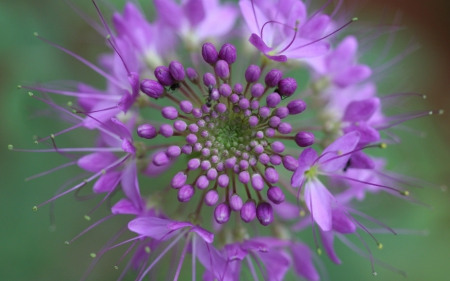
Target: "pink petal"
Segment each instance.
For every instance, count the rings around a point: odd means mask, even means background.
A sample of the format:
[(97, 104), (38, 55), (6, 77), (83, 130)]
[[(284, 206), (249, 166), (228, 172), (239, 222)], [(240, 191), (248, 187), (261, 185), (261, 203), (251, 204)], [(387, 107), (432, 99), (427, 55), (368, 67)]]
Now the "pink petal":
[(112, 171), (100, 176), (98, 180), (95, 183), (93, 187), (93, 191), (96, 193), (110, 192), (111, 191), (118, 185), (120, 176), (121, 176), (121, 173), (116, 171)]
[(356, 53), (358, 47), (358, 43), (356, 38), (352, 36), (348, 36), (341, 42), (335, 50), (326, 57), (326, 63), (330, 72), (339, 72), (343, 66), (347, 67), (352, 65), (355, 59)]
[(136, 208), (130, 200), (126, 198), (122, 198), (112, 207), (111, 212), (114, 214), (126, 214), (139, 215), (140, 213), (141, 212), (137, 209)]
[[(214, 10), (208, 11), (205, 19), (197, 26), (196, 31), (199, 40), (201, 41), (205, 40), (210, 37), (219, 37), (227, 35), (232, 30), (235, 25), (238, 14), (238, 10), (234, 6), (230, 5), (222, 5), (221, 7)], [(217, 18), (227, 19), (226, 21), (222, 21), (218, 26), (217, 22)]]
[(317, 154), (315, 150), (309, 147), (309, 148), (304, 149), (300, 155), (298, 161), (298, 167), (294, 173), (291, 179), (291, 185), (294, 187), (298, 187), (301, 185), (305, 178), (305, 172), (310, 169), (312, 165), (317, 158)]
[(167, 226), (172, 221), (155, 217), (144, 217), (142, 218), (138, 218), (133, 220), (129, 222), (128, 226), (129, 230), (137, 233), (142, 236), (150, 237), (158, 240), (164, 238), (162, 237), (168, 238), (167, 234), (168, 234), (170, 230)]
[(356, 84), (368, 78), (372, 73), (372, 71), (368, 66), (364, 65), (358, 65), (347, 68), (343, 71), (340, 72), (334, 77), (333, 82), (340, 87), (346, 87), (351, 85)]
[[(326, 172), (334, 172), (343, 168), (346, 164), (351, 155), (351, 154), (344, 156), (336, 158), (339, 155), (342, 155), (353, 151), (360, 140), (360, 133), (357, 131), (353, 131), (339, 138), (331, 144), (323, 151), (322, 156), (319, 161), (320, 166), (320, 170)], [(333, 158), (335, 159), (328, 161), (327, 160)]]
[(315, 222), (319, 225), (322, 230), (327, 231), (332, 230), (332, 221), (331, 202), (333, 198), (332, 194), (328, 191), (326, 187), (316, 178), (312, 178), (311, 180), (308, 180), (305, 186), (305, 201), (313, 217)]
[(185, 14), (189, 21), (191, 26), (194, 27), (198, 25), (205, 17), (205, 11), (202, 0), (190, 0), (186, 1), (183, 7), (184, 14)]
[(155, 10), (156, 8), (156, 14), (173, 29), (178, 30), (180, 29), (183, 22), (182, 22), (184, 18), (183, 12), (179, 6), (174, 1), (170, 0), (154, 0)]
[(136, 159), (126, 164), (122, 173), (122, 177), (121, 181), (122, 189), (125, 195), (132, 201), (136, 208), (142, 210), (143, 208), (142, 203), (142, 199), (140, 195), (139, 185), (137, 176), (136, 165)]
[(292, 251), (294, 262), (293, 261), (294, 270), (298, 275), (303, 277), (311, 281), (317, 281), (321, 279), (312, 261), (312, 255), (310, 249), (306, 245), (299, 243), (295, 243), (292, 247)]
[(98, 172), (105, 168), (112, 163), (117, 160), (117, 158), (113, 153), (109, 152), (97, 152), (95, 153), (89, 154), (82, 157), (77, 161), (78, 166), (83, 169), (90, 172)]
[(333, 262), (337, 264), (341, 264), (341, 262), (339, 258), (337, 256), (334, 250), (333, 244), (334, 240), (334, 236), (333, 231), (329, 231), (325, 232), (326, 231), (320, 231), (322, 242), (323, 245), (328, 256)]
[(194, 232), (198, 234), (204, 241), (208, 243), (212, 243), (214, 240), (214, 234), (200, 227), (193, 227), (190, 232)]
[(380, 100), (377, 98), (371, 98), (358, 101), (354, 101), (348, 104), (344, 114), (343, 121), (353, 122), (366, 121), (371, 117), (380, 106)]
[(263, 53), (267, 53), (274, 49), (268, 47), (265, 43), (259, 36), (254, 33), (250, 36), (249, 41), (252, 45), (253, 45), (260, 51)]
[(359, 132), (360, 134), (360, 138), (359, 143), (364, 144), (380, 141), (380, 135), (378, 131), (372, 127), (363, 122), (360, 122), (360, 123), (348, 126), (342, 130), (346, 133), (355, 132)]

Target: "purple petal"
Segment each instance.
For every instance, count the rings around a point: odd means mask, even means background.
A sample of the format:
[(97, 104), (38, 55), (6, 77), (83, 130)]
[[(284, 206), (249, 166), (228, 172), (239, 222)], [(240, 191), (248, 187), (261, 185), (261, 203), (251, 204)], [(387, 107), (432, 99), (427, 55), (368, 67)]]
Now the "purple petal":
[(276, 204), (272, 205), (274, 209), (274, 210), (279, 217), (284, 220), (288, 220), (297, 219), (299, 216), (299, 207), (295, 204), (291, 203), (287, 201), (284, 201), (284, 202), (280, 204)]
[(152, 177), (156, 177), (160, 175), (166, 171), (170, 168), (171, 168), (174, 163), (176, 158), (171, 159), (171, 160), (167, 165), (157, 166), (151, 161), (155, 155), (165, 150), (163, 149), (158, 149), (160, 150), (156, 150), (147, 158), (150, 160), (148, 165), (143, 173), (147, 176)]
[(184, 18), (183, 12), (179, 6), (174, 2), (171, 0), (154, 0), (155, 10), (156, 8), (156, 13), (161, 20), (162, 20), (167, 24), (173, 29), (178, 30), (181, 28), (183, 18)]
[(350, 159), (350, 168), (359, 169), (373, 169), (375, 168), (375, 164), (373, 160), (367, 155), (365, 154), (361, 151), (356, 151), (358, 152), (353, 153)]
[(127, 139), (123, 139), (121, 147), (125, 152), (135, 155), (136, 151), (136, 149), (132, 143), (133, 142), (131, 142)]
[(237, 243), (233, 243), (235, 244), (229, 244), (225, 245), (224, 249), (227, 254), (228, 258), (230, 261), (239, 260), (243, 260), (246, 256), (249, 253), (241, 248), (241, 246)]
[(379, 109), (380, 105), (380, 100), (377, 98), (371, 98), (359, 101), (354, 101), (348, 104), (344, 114), (343, 121), (353, 122), (366, 121)]
[(274, 49), (268, 47), (265, 43), (259, 36), (254, 33), (250, 36), (249, 41), (252, 45), (253, 45), (260, 51), (263, 53), (267, 53)]
[(126, 214), (139, 215), (140, 213), (141, 212), (137, 209), (136, 208), (130, 200), (126, 198), (122, 198), (112, 207), (111, 212), (114, 214)]
[(298, 275), (312, 281), (316, 281), (320, 280), (320, 277), (314, 266), (310, 249), (306, 245), (299, 243), (295, 243), (292, 247), (292, 251), (294, 262), (293, 261), (294, 270)]
[(325, 60), (327, 65), (330, 72), (338, 73), (342, 68), (342, 66), (349, 66), (353, 64), (358, 46), (358, 43), (355, 37), (349, 36), (342, 41), (334, 51), (327, 56)]
[(121, 173), (116, 171), (112, 171), (100, 176), (98, 180), (95, 183), (93, 187), (93, 191), (96, 193), (110, 192), (111, 191), (118, 185), (120, 176), (121, 176)]
[(265, 267), (268, 279), (272, 281), (279, 280), (283, 280), (286, 273), (290, 266), (290, 258), (286, 252), (277, 250), (272, 250), (268, 252), (258, 252), (257, 254), (261, 260)]
[[(261, 10), (258, 6), (259, 5), (254, 5), (254, 8), (255, 12), (254, 14), (253, 9), (251, 1), (239, 1), (239, 5), (241, 10), (242, 15), (251, 33), (253, 33), (260, 34), (260, 30), (261, 26), (258, 27), (258, 25), (255, 19), (255, 14), (258, 22), (260, 25), (268, 21), (269, 21), (269, 19)], [(267, 28), (269, 32), (266, 32), (266, 27), (263, 33), (268, 35), (271, 39), (273, 34), (270, 34), (269, 28)]]
[(120, 121), (116, 118), (114, 116), (111, 120), (113, 124), (114, 132), (119, 136), (124, 139), (132, 140), (132, 137), (130, 132), (126, 126)]
[(318, 156), (315, 150), (309, 147), (309, 148), (304, 149), (300, 155), (298, 161), (298, 167), (294, 173), (291, 179), (291, 185), (294, 187), (298, 187), (301, 185), (305, 178), (305, 172), (310, 169), (310, 168)]
[(372, 74), (372, 70), (368, 66), (364, 65), (358, 65), (347, 68), (343, 71), (340, 72), (334, 77), (333, 82), (340, 87), (346, 87), (351, 85), (356, 84), (368, 78)]
[(198, 239), (200, 238), (194, 235), (196, 249), (196, 253), (198, 258), (201, 263), (210, 274), (214, 276), (215, 280), (232, 280), (230, 279), (223, 278), (223, 274), (227, 275), (231, 273), (225, 269), (226, 263), (227, 265), (226, 258), (211, 244), (207, 243), (202, 239)]
[(175, 221), (177, 222), (172, 222), (167, 225), (167, 229), (168, 228), (171, 230), (177, 230), (181, 228), (189, 227), (193, 227), (193, 224), (188, 222), (179, 222)]
[(331, 201), (333, 198), (332, 194), (328, 191), (326, 187), (316, 178), (312, 178), (311, 180), (308, 180), (305, 186), (305, 194), (304, 192), (305, 201), (309, 209), (313, 216), (315, 222), (319, 225), (322, 230), (327, 231), (332, 230), (332, 222)]
[(132, 89), (132, 101), (134, 102), (139, 95), (140, 85), (140, 83), (139, 74), (135, 72), (131, 72), (128, 76), (128, 80)]
[(378, 131), (372, 127), (366, 124), (366, 123), (361, 122), (357, 124), (359, 125), (354, 124), (347, 127), (342, 130), (346, 133), (355, 132), (359, 132), (360, 134), (360, 138), (359, 143), (364, 144), (380, 141), (380, 135)]
[(274, 56), (266, 54), (265, 55), (266, 57), (274, 61), (281, 62), (285, 62), (287, 61), (287, 57), (284, 55), (278, 55)]
[[(223, 5), (214, 10), (209, 10), (205, 19), (197, 26), (196, 31), (197, 36), (200, 41), (215, 37), (221, 37), (227, 35), (233, 28), (235, 24), (236, 20), (238, 16), (238, 12), (236, 8), (232, 5)], [(217, 22), (217, 18), (227, 19), (226, 21), (222, 21), (218, 26)]]
[(339, 258), (337, 256), (334, 250), (333, 244), (334, 240), (334, 236), (333, 231), (329, 231), (325, 232), (326, 231), (320, 231), (322, 242), (323, 245), (326, 253), (331, 260), (335, 263), (337, 264), (341, 264), (341, 262)]
[(325, 162), (329, 159), (337, 157), (336, 156), (345, 154), (353, 151), (360, 140), (360, 133), (357, 131), (353, 131), (339, 138), (327, 147), (323, 152), (322, 157), (319, 161), (320, 166), (320, 170), (326, 172), (334, 172), (343, 168), (346, 164), (351, 155), (344, 156)]
[(127, 90), (124, 90), (124, 92), (122, 96), (117, 104), (117, 107), (125, 113), (127, 113), (128, 109), (132, 106), (134, 101), (133, 98)]
[(109, 152), (97, 152), (95, 153), (89, 154), (82, 157), (77, 161), (78, 166), (83, 169), (90, 172), (98, 172), (105, 168), (112, 163), (117, 160), (117, 158), (113, 153)]
[(189, 0), (184, 4), (183, 9), (184, 13), (188, 19), (192, 27), (194, 27), (198, 25), (205, 17), (205, 12), (202, 0)]
[(328, 25), (330, 21), (330, 17), (326, 15), (319, 15), (321, 16), (316, 16), (309, 20), (302, 26), (300, 28), (300, 36), (311, 40), (316, 40), (322, 37), (324, 32)]
[(198, 234), (204, 241), (208, 243), (212, 243), (214, 240), (214, 234), (200, 227), (193, 227), (190, 232), (194, 232)]
[(330, 44), (328, 42), (320, 41), (309, 45), (307, 45), (313, 41), (306, 41), (303, 39), (297, 39), (291, 47), (282, 54), (286, 55), (288, 58), (297, 59), (306, 58), (310, 58), (319, 56), (323, 55), (328, 52), (330, 48)]
[(145, 217), (139, 218), (133, 220), (128, 223), (128, 227), (130, 231), (136, 232), (138, 234), (142, 236), (150, 237), (156, 239), (162, 239), (163, 237), (168, 238), (167, 234), (168, 234), (170, 230), (167, 226), (172, 221), (155, 217)]
[(142, 203), (142, 199), (140, 195), (139, 185), (137, 176), (136, 163), (136, 159), (126, 164), (122, 173), (122, 177), (121, 181), (122, 189), (125, 195), (132, 201), (136, 208), (143, 210)]
[(356, 232), (356, 226), (352, 220), (350, 219), (348, 214), (341, 208), (336, 208), (332, 210), (332, 227), (334, 231), (345, 234), (352, 233)]

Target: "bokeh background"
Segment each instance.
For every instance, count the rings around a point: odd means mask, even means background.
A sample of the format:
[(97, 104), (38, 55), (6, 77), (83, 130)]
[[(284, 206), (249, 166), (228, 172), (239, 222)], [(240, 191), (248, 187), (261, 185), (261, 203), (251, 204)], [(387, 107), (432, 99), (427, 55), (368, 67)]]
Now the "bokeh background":
[[(0, 153), (0, 280), (79, 280), (91, 261), (89, 254), (98, 250), (117, 228), (114, 224), (104, 224), (67, 247), (65, 243), (91, 224), (82, 217), (96, 204), (88, 201), (80, 203), (70, 195), (57, 200), (54, 215), (56, 228), (50, 230), (49, 205), (33, 213), (32, 207), (52, 197), (59, 183), (73, 176), (73, 170), (66, 169), (51, 176), (25, 182), (26, 178), (65, 162), (59, 157), (47, 154), (12, 152), (5, 149), (10, 143), (23, 148), (33, 148), (33, 136), (48, 134), (64, 128), (64, 123), (40, 117), (46, 113), (46, 107), (28, 97), (25, 90), (17, 90), (16, 85), (31, 82), (62, 80), (67, 79), (81, 81), (101, 87), (102, 79), (95, 73), (71, 57), (36, 39), (33, 35), (35, 31), (95, 63), (98, 54), (107, 50), (103, 39), (63, 1), (57, 0), (1, 0), (0, 5), (0, 147), (4, 148)], [(351, 7), (356, 7), (357, 15), (362, 22), (376, 21), (382, 18), (390, 24), (398, 10), (403, 13), (401, 24), (407, 27), (405, 38), (416, 37), (422, 48), (405, 59), (391, 71), (397, 77), (405, 78), (407, 89), (429, 96), (418, 106), (424, 109), (443, 109), (450, 113), (450, 51), (450, 2), (445, 0), (424, 1), (418, 0), (378, 0), (361, 2), (344, 1)], [(448, 280), (450, 273), (450, 195), (433, 187), (415, 191), (416, 197), (432, 206), (433, 210), (386, 196), (379, 197), (383, 204), (373, 204), (379, 208), (371, 214), (392, 226), (405, 229), (427, 230), (429, 235), (378, 235), (384, 246), (383, 250), (375, 252), (375, 256), (388, 264), (408, 272), (408, 281), (431, 280)], [(449, 114), (411, 121), (410, 126), (427, 133), (425, 138), (405, 133), (402, 146), (389, 147), (393, 165), (400, 171), (439, 184), (448, 184), (450, 151), (448, 144), (450, 140)], [(344, 245), (337, 243), (337, 251), (343, 262), (343, 266), (335, 266), (324, 258), (330, 280), (403, 280), (403, 277), (377, 266), (378, 277), (371, 276), (370, 263), (347, 249)], [(112, 267), (123, 251), (117, 251), (102, 259), (88, 280), (115, 280), (119, 273)], [(89, 15), (96, 19), (95, 9), (90, 1), (73, 1)], [(88, 135), (76, 134), (63, 140), (67, 146), (79, 145)], [(150, 1), (140, 1), (148, 15), (152, 14)], [(399, 51), (405, 47), (402, 34), (394, 46)], [(122, 10), (124, 0), (108, 1)], [(95, 213), (94, 221), (106, 215), (106, 209)], [(389, 85), (382, 85), (387, 94)]]

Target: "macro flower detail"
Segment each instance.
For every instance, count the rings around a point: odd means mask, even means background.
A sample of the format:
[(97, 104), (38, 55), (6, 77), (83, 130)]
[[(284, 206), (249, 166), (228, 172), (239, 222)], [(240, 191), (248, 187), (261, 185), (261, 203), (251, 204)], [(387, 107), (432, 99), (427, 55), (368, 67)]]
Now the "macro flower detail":
[[(109, 19), (95, 0), (93, 7), (100, 19), (100, 24), (69, 4), (99, 32), (110, 51), (100, 56), (97, 65), (37, 34), (38, 39), (70, 55), (97, 73), (105, 81), (103, 89), (81, 82), (56, 82), (21, 85), (34, 100), (44, 103), (52, 114), (68, 125), (65, 129), (35, 139), (36, 149), (7, 148), (12, 151), (53, 153), (62, 157), (65, 163), (26, 179), (55, 175), (61, 168), (72, 167), (79, 171), (79, 175), (64, 182), (48, 200), (32, 208), (34, 212), (49, 203), (52, 218), (55, 199), (71, 193), (79, 200), (96, 199), (96, 206), (85, 214), (88, 221), (98, 216), (100, 207), (108, 212), (66, 243), (73, 246), (79, 238), (108, 221), (119, 228), (99, 249), (91, 253), (92, 261), (82, 278), (87, 279), (101, 258), (119, 248), (124, 249), (113, 268), (123, 270), (116, 278), (121, 281), (129, 275), (136, 280), (182, 279), (231, 281), (244, 279), (287, 280), (293, 276), (312, 281), (328, 279), (321, 261), (322, 245), (328, 258), (335, 264), (341, 264), (344, 258), (333, 245), (338, 239), (357, 254), (369, 260), (375, 276), (375, 264), (402, 275), (403, 271), (377, 259), (360, 233), (367, 233), (380, 250), (383, 246), (376, 237), (380, 233), (398, 234), (396, 230), (370, 214), (370, 207), (361, 211), (359, 202), (377, 197), (378, 208), (386, 208), (381, 192), (427, 207), (408, 188), (434, 184), (391, 171), (389, 148), (403, 144), (392, 129), (406, 129), (398, 125), (411, 119), (443, 113), (440, 109), (411, 112), (401, 105), (402, 113), (392, 113), (389, 107), (406, 98), (426, 97), (415, 93), (380, 94), (377, 75), (378, 69), (360, 55), (370, 49), (361, 42), (374, 41), (384, 29), (364, 41), (352, 30), (347, 28), (357, 17), (342, 25), (341, 0), (328, 15), (330, 1), (318, 7), (316, 1), (286, 0), (241, 0), (237, 3), (215, 0), (154, 0), (153, 5), (155, 15), (150, 22), (136, 2), (126, 1), (123, 10), (113, 10)], [(76, 146), (61, 137), (75, 131)], [(313, 237), (315, 243), (307, 243), (298, 233), (304, 231)], [(85, 186), (92, 188), (92, 194), (78, 196)], [(355, 236), (362, 244), (356, 246), (347, 236)], [(376, 225), (376, 230), (365, 224)]]

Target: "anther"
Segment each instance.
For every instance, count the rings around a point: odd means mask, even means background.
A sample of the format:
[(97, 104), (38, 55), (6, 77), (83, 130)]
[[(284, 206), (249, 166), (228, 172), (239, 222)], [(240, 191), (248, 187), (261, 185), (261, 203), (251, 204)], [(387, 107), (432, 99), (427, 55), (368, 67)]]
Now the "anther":
[(32, 92), (28, 92), (28, 95), (31, 97), (35, 96), (34, 95)]
[(317, 248), (316, 250), (317, 250), (318, 255), (322, 255), (322, 252), (321, 248)]
[(387, 144), (385, 143), (380, 143), (379, 146), (380, 148), (385, 149), (387, 148)]
[(11, 145), (8, 145), (8, 150), (13, 150), (13, 145), (9, 144)]
[(114, 269), (118, 270), (120, 268), (118, 266), (114, 266)]
[(145, 248), (145, 252), (148, 254), (152, 253), (151, 252), (151, 250), (149, 246), (146, 246)]
[(400, 194), (404, 196), (409, 196), (409, 191), (401, 191)]
[(33, 206), (32, 210), (35, 211), (37, 211), (38, 207), (37, 209), (37, 206)]
[(91, 253), (90, 255), (93, 259), (94, 257), (95, 259), (96, 255), (95, 253)]
[(23, 87), (21, 85), (17, 85), (17, 88), (20, 89)]
[(32, 34), (36, 37), (38, 37), (39, 36), (37, 32), (35, 32)]
[(383, 248), (383, 244), (378, 242), (377, 243), (378, 250), (379, 248), (381, 250)]
[(71, 243), (68, 241), (63, 242), (67, 245), (69, 245)]
[(90, 221), (91, 220), (90, 216), (86, 215), (84, 216), (85, 220)]

